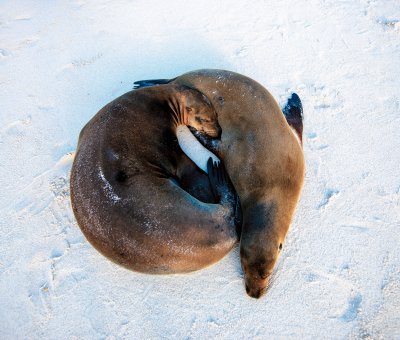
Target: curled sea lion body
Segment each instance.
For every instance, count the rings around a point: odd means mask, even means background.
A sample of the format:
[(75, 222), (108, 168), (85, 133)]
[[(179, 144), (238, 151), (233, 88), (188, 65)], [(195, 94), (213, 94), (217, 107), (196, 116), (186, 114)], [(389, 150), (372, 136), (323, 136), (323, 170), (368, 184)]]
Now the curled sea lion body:
[[(182, 273), (200, 269), (221, 259), (238, 240), (235, 230), (233, 194), (225, 184), (214, 179), (219, 177), (214, 174), (212, 187), (206, 174), (197, 168), (180, 149), (176, 137), (176, 127), (185, 124), (199, 129), (211, 136), (218, 136), (220, 130), (212, 104), (201, 92), (181, 85), (171, 84), (152, 88), (147, 88), (129, 92), (107, 105), (96, 114), (82, 130), (71, 174), (71, 198), (73, 210), (79, 225), (85, 236), (96, 249), (112, 260), (132, 270), (148, 273)], [(220, 196), (216, 202), (214, 191)], [(211, 166), (214, 172), (219, 170)]]
[[(240, 250), (241, 262), (245, 277), (246, 290), (249, 295), (256, 298), (260, 297), (268, 287), (272, 272), (291, 222), (303, 183), (304, 175), (304, 158), (301, 144), (302, 124), (301, 112), (287, 108), (286, 112), (293, 114), (286, 119), (274, 98), (265, 88), (253, 80), (237, 73), (221, 70), (200, 70), (187, 73), (174, 79), (169, 83), (182, 84), (196, 88), (209, 98), (218, 114), (218, 120), (223, 132), (219, 142), (198, 138), (222, 159), (240, 200), (243, 214), (243, 222), (240, 240)], [(148, 82), (143, 86), (156, 85), (156, 82)], [(143, 85), (138, 81), (137, 86)]]
[(173, 83), (185, 84), (195, 87), (207, 95), (218, 113), (218, 120), (222, 130), (221, 141), (214, 149), (223, 161), (241, 202), (243, 215), (243, 222), (240, 243), (241, 264), (245, 275), (246, 290), (249, 295), (257, 298), (261, 296), (267, 286), (291, 222), (304, 180), (304, 158), (301, 145), (274, 98), (265, 88), (250, 78), (228, 71), (204, 71), (189, 73), (177, 78)]

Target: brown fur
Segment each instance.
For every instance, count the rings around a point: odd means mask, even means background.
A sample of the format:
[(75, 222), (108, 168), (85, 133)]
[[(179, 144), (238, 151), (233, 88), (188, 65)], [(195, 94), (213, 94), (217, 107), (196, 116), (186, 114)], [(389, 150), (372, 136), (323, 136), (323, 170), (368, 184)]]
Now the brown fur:
[(178, 77), (171, 83), (184, 84), (198, 89), (208, 96), (217, 111), (219, 124), (222, 128), (221, 140), (217, 152), (224, 162), (228, 173), (241, 200), (243, 215), (243, 223), (240, 243), (242, 268), (245, 274), (246, 290), (250, 296), (259, 298), (265, 290), (291, 222), (303, 183), (304, 175), (304, 160), (302, 147), (284, 117), (280, 108), (270, 93), (254, 80), (232, 72), (220, 70), (198, 70)]
[(99, 111), (82, 130), (71, 174), (71, 198), (73, 210), (82, 232), (95, 248), (110, 259), (132, 270), (149, 273), (181, 273), (200, 269), (221, 259), (237, 241), (234, 222), (234, 208), (232, 203), (224, 201), (216, 204), (206, 175), (196, 168), (179, 147), (176, 136), (176, 127), (180, 124), (190, 125), (216, 137), (220, 132), (213, 106), (200, 91), (174, 84), (132, 91), (118, 98)]

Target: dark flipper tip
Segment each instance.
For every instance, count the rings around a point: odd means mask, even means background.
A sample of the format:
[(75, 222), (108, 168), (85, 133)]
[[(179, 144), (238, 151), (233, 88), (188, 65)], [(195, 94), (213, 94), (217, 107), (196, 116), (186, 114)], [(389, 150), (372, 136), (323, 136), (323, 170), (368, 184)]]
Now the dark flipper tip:
[(208, 159), (207, 166), (208, 176), (212, 190), (216, 198), (220, 198), (224, 196), (224, 197), (228, 195), (233, 191), (229, 181), (228, 176), (224, 167), (221, 161), (217, 162), (218, 161), (213, 161), (211, 157)]
[(299, 97), (296, 93), (292, 93), (291, 97), (288, 100), (286, 105), (283, 110), (284, 113), (287, 118), (292, 118), (299, 117), (303, 118), (303, 109), (301, 101)]
[(140, 80), (133, 83), (134, 86), (133, 89), (137, 89), (145, 87), (160, 85), (167, 84), (175, 79), (154, 79), (152, 80)]
[(221, 190), (224, 184), (220, 182), (222, 181), (221, 176), (221, 168), (216, 161), (215, 163), (211, 157), (210, 157), (207, 162), (207, 167), (208, 175), (212, 191), (213, 191), (214, 195), (218, 198), (221, 196)]
[(303, 123), (303, 107), (301, 101), (299, 97), (296, 93), (292, 93), (291, 97), (288, 100), (285, 106), (282, 111), (289, 125), (295, 129), (301, 141), (302, 141)]

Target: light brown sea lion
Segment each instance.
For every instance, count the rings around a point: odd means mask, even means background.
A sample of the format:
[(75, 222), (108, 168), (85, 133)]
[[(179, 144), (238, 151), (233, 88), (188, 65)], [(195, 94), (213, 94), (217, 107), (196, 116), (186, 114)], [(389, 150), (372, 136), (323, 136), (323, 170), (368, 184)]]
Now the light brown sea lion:
[(286, 119), (277, 103), (269, 92), (257, 82), (240, 74), (222, 70), (200, 70), (190, 72), (171, 80), (142, 81), (135, 83), (138, 87), (168, 83), (183, 84), (198, 89), (209, 98), (218, 114), (218, 120), (223, 132), (219, 142), (199, 138), (202, 142), (222, 159), (241, 201), (243, 216), (243, 222), (240, 243), (241, 264), (245, 275), (246, 292), (253, 297), (258, 298), (265, 292), (269, 284), (272, 272), (279, 255), (300, 195), (304, 177), (304, 158), (301, 143), (302, 125), (301, 104), (290, 111), (290, 107), (286, 107), (286, 112), (291, 113)]
[(176, 137), (176, 127), (181, 124), (189, 125), (213, 137), (219, 136), (220, 131), (214, 107), (201, 92), (183, 85), (171, 84), (152, 88), (147, 88), (129, 92), (108, 104), (93, 117), (81, 132), (71, 174), (71, 198), (73, 210), (79, 225), (85, 236), (96, 249), (112, 260), (132, 270), (148, 273), (180, 273), (194, 271), (216, 262), (229, 252), (237, 241), (234, 217), (234, 194), (226, 179), (221, 165), (215, 166), (210, 160), (208, 164), (209, 177), (195, 166), (180, 149)]

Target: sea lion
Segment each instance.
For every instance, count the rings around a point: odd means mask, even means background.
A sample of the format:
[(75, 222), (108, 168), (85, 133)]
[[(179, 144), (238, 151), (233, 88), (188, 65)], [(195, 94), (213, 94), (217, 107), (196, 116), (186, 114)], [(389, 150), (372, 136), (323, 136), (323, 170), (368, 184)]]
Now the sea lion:
[(176, 139), (176, 128), (182, 124), (188, 125), (216, 138), (220, 133), (215, 110), (209, 100), (198, 90), (180, 84), (168, 84), (154, 88), (147, 88), (129, 92), (111, 102), (99, 111), (83, 129), (80, 135), (76, 154), (71, 173), (71, 198), (73, 210), (79, 225), (85, 236), (96, 249), (111, 260), (135, 271), (154, 274), (181, 273), (197, 270), (218, 261), (231, 250), (238, 238), (235, 229), (235, 196), (221, 165), (208, 161), (208, 176), (194, 165), (181, 150)]
[(292, 100), (293, 107), (286, 107), (285, 112), (290, 119), (286, 119), (277, 103), (269, 92), (257, 82), (240, 74), (223, 70), (198, 70), (181, 75), (171, 80), (141, 81), (135, 83), (136, 87), (157, 85), (158, 82), (185, 85), (198, 89), (209, 98), (217, 112), (219, 123), (223, 131), (219, 141), (207, 139), (196, 133), (199, 140), (222, 159), (236, 191), (240, 198), (243, 216), (243, 222), (240, 240), (240, 251), (241, 263), (245, 276), (246, 291), (251, 297), (259, 298), (268, 288), (273, 269), (279, 255), (296, 207), (304, 180), (304, 157), (301, 143), (302, 125), (301, 103), (297, 95)]

